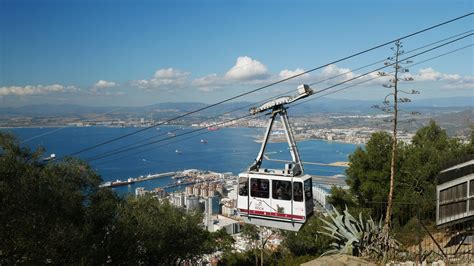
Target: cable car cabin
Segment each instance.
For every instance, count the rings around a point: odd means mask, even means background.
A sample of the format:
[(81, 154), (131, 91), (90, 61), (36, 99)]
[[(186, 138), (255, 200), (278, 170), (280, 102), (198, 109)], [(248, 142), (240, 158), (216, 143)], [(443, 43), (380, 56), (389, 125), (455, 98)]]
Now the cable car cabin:
[(247, 223), (272, 227), (287, 230), (298, 231), (313, 213), (314, 205), (312, 191), (312, 179), (310, 175), (306, 175), (295, 177), (283, 175), (281, 170), (270, 170), (270, 171), (255, 173), (241, 173), (239, 176), (239, 182), (237, 206), (241, 217)]
[[(260, 150), (255, 161), (249, 168), (247, 172), (239, 174), (239, 180), (237, 202), (237, 207), (240, 215), (246, 223), (265, 226), (294, 231), (298, 231), (312, 214), (314, 205), (312, 191), (312, 181), (311, 176), (305, 174), (288, 118), (286, 109), (283, 105), (291, 103), (303, 98), (310, 96), (313, 92), (308, 85), (302, 85), (298, 87), (298, 94), (294, 96), (285, 96), (266, 103), (257, 108), (251, 108), (250, 113), (254, 115), (263, 112), (269, 112), (269, 122), (262, 143)], [(289, 151), (292, 158), (292, 164), (286, 164), (285, 170), (273, 170), (260, 168), (265, 154), (265, 149), (269, 139), (274, 121), (277, 115), (280, 116), (284, 129), (289, 147)]]

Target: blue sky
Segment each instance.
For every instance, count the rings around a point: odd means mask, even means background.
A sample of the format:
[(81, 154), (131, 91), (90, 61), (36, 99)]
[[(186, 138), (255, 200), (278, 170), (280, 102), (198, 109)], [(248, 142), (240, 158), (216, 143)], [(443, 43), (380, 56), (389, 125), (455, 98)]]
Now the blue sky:
[[(302, 71), (307, 70), (398, 37), (473, 11), (473, 1), (336, 1), (108, 1), (25, 1), (0, 0), (0, 106), (16, 106), (37, 103), (69, 103), (87, 105), (126, 105), (141, 106), (159, 102), (180, 101), (198, 101), (212, 103)], [(402, 86), (421, 90), (420, 98), (448, 97), (453, 96), (474, 97), (474, 53), (471, 47), (444, 57), (413, 67), (410, 72), (416, 81)], [(262, 99), (296, 87), (298, 83), (309, 83), (354, 69), (390, 56), (391, 50), (386, 47), (284, 84), (241, 99), (251, 101)], [(404, 41), (405, 50), (410, 50), (441, 39), (473, 29), (474, 15), (464, 19)], [(389, 92), (381, 86), (382, 81), (374, 81), (329, 96), (335, 98), (358, 99), (379, 99)], [(414, 63), (448, 51), (471, 44), (473, 36), (414, 59)], [(327, 82), (316, 85), (316, 89), (323, 89), (333, 83)], [(361, 70), (344, 76), (348, 78), (365, 71)]]

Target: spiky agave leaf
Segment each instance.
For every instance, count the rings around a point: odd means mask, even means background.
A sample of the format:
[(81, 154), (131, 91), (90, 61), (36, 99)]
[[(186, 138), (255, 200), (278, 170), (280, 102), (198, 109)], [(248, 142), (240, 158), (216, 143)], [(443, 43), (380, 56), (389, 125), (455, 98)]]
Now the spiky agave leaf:
[[(344, 215), (340, 214), (336, 209), (334, 213), (329, 213), (328, 216), (331, 219), (332, 223), (331, 222), (326, 220), (327, 219), (321, 219), (324, 223), (330, 227), (330, 229), (326, 228), (324, 228), (330, 232), (329, 236), (331, 236), (338, 235), (338, 236), (343, 238), (350, 239), (354, 237), (350, 232), (350, 231), (345, 228)], [(326, 235), (328, 235), (327, 233), (321, 232), (322, 233)]]
[(323, 254), (324, 255), (337, 253), (353, 253), (364, 256), (375, 256), (379, 257), (384, 255), (387, 250), (397, 247), (397, 242), (391, 237), (384, 236), (382, 229), (383, 227), (382, 217), (377, 223), (370, 217), (365, 222), (360, 212), (357, 220), (353, 215), (351, 215), (347, 207), (342, 214), (335, 209), (327, 215), (328, 219), (320, 219), (326, 224), (321, 228), (325, 230), (318, 232), (331, 237), (336, 241), (330, 245), (335, 248), (328, 251)]
[(346, 209), (344, 211), (344, 217), (345, 223), (344, 223), (346, 227), (355, 238), (359, 239), (362, 234), (363, 231), (361, 231), (359, 226), (357, 226), (358, 222), (348, 211), (347, 207), (346, 205)]
[(320, 233), (333, 238), (337, 240), (342, 240), (343, 235), (342, 235), (336, 231), (338, 230), (332, 230), (331, 228), (324, 226), (321, 228), (328, 230), (328, 232), (322, 231), (318, 232)]

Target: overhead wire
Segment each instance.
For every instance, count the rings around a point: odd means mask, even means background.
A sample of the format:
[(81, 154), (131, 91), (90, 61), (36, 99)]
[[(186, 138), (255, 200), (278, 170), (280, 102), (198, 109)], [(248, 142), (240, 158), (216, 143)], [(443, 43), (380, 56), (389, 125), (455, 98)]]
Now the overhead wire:
[[(233, 109), (206, 119), (197, 123), (201, 124), (207, 121), (211, 121), (216, 118), (247, 108), (276, 98), (287, 94), (293, 92), (293, 90), (290, 90), (279, 94), (259, 101), (255, 103), (251, 103), (244, 106)], [(359, 67), (355, 69), (344, 72), (309, 84), (311, 86), (343, 76), (344, 76), (353, 72), (359, 70), (372, 66), (385, 61), (387, 59), (383, 59), (372, 63)], [(111, 153), (140, 143), (145, 142), (149, 140), (158, 138), (162, 136), (183, 129), (180, 127), (167, 132), (146, 138), (139, 141), (116, 148), (107, 152)], [(429, 47), (447, 40), (449, 40), (459, 36), (462, 36), (473, 31), (474, 30), (469, 30), (437, 41), (427, 44), (405, 52), (405, 55), (424, 48)]]
[[(293, 104), (287, 108), (293, 108), (297, 106), (302, 105), (308, 102), (313, 101), (331, 94), (335, 93), (354, 87), (358, 86), (376, 79), (380, 78), (382, 76), (377, 76), (363, 81), (346, 86), (337, 90), (332, 91), (322, 95)], [(193, 135), (160, 145), (148, 148), (148, 149), (138, 151), (137, 153), (130, 154), (125, 156), (104, 162), (100, 162), (99, 165), (108, 164), (106, 163), (112, 162), (138, 154), (164, 146), (193, 138), (200, 136), (205, 135), (210, 133), (210, 131), (206, 131), (195, 135)], [(474, 46), (473, 44), (470, 44), (444, 53), (429, 58), (409, 65), (406, 67), (411, 67), (425, 63), (454, 53), (468, 48)], [(261, 118), (261, 116), (257, 117), (252, 117), (251, 119)], [(393, 71), (388, 73), (393, 73)]]
[[(314, 94), (323, 92), (331, 89), (335, 87), (343, 84), (357, 79), (368, 75), (372, 73), (377, 72), (395, 64), (397, 63), (395, 62), (394, 62), (375, 69), (371, 71), (367, 72), (364, 73), (349, 79), (342, 82), (340, 82), (325, 88), (318, 91)], [(443, 47), (447, 45), (474, 35), (473, 33), (469, 33), (471, 34), (468, 34), (450, 41), (423, 51), (416, 54), (399, 60), (400, 61), (405, 61), (434, 50)]]
[[(135, 155), (144, 153), (144, 152), (175, 143), (183, 141), (200, 136), (210, 134), (214, 132), (215, 131), (205, 131), (197, 134), (188, 136), (183, 138), (179, 138), (181, 135), (175, 137), (179, 139), (174, 140), (163, 144), (150, 147), (149, 148), (140, 150), (134, 153), (125, 155), (108, 161), (97, 163), (100, 165), (119, 160), (126, 158), (128, 158)], [(249, 117), (251, 116), (245, 117), (247, 118), (242, 120), (244, 121), (249, 120), (255, 120), (264, 116), (266, 115), (261, 114), (263, 115)], [(169, 138), (164, 140), (163, 141), (169, 140), (175, 138)], [(198, 130), (201, 131), (203, 130)]]
[[(289, 108), (292, 108), (306, 103), (326, 96), (332, 94), (345, 90), (376, 79), (381, 78), (381, 76), (377, 76), (372, 78), (341, 88), (322, 95), (319, 95), (313, 98), (307, 99), (289, 106)], [(464, 46), (438, 55), (421, 61), (419, 62), (408, 65), (407, 68), (411, 67), (434, 60), (441, 57), (460, 51), (468, 48), (474, 46), (474, 44), (471, 44)], [(392, 74), (395, 72), (393, 71), (387, 73)]]
[[(370, 74), (381, 70), (394, 65), (396, 62), (388, 64), (383, 66), (376, 69), (346, 80), (335, 84), (315, 92), (315, 94), (318, 94), (333, 88), (352, 81)], [(125, 149), (112, 152), (86, 159), (89, 162), (106, 157), (125, 152), (131, 150), (149, 145), (170, 139), (170, 138), (163, 139)], [(416, 54), (399, 60), (400, 61), (404, 61), (421, 55), (440, 48), (473, 35), (471, 32), (470, 34), (457, 38), (448, 42), (444, 43), (423, 51)], [(196, 129), (180, 134), (180, 136), (207, 129), (207, 127), (203, 127), (205, 128), (200, 128)], [(247, 117), (251, 116), (246, 114), (246, 116), (240, 117), (222, 122), (216, 125), (222, 124)]]
[[(179, 136), (188, 135), (197, 132), (202, 131), (207, 129), (207, 127), (201, 127), (203, 128), (199, 128), (189, 131), (185, 132), (181, 134), (174, 136), (158, 140), (132, 147), (116, 151), (106, 154), (100, 155), (85, 159), (88, 162), (94, 161), (102, 158), (111, 156), (125, 152), (157, 143), (165, 141)], [(230, 119), (217, 123), (216, 126), (226, 125), (224, 124), (229, 123), (245, 118), (253, 116), (251, 114), (247, 114), (247, 115), (235, 118)]]
[(73, 156), (84, 152), (110, 143), (144, 131), (157, 126), (168, 123), (192, 114), (197, 113), (224, 103), (231, 101), (267, 88), (284, 82), (320, 69), (330, 65), (335, 64), (360, 55), (377, 49), (385, 46), (397, 41), (405, 39), (422, 33), (442, 26), (467, 17), (472, 15), (474, 13), (471, 12), (466, 14), (438, 24), (429, 27), (395, 39), (372, 47), (331, 62), (294, 75), (271, 83), (246, 92), (237, 95), (200, 108), (196, 109), (147, 127), (141, 129), (130, 133), (125, 134), (121, 136), (113, 138), (109, 140), (99, 143), (69, 154), (61, 158), (61, 159), (67, 156)]
[[(377, 64), (382, 63), (388, 59), (386, 58), (383, 59), (363, 66), (353, 69), (350, 70), (328, 78), (320, 80), (319, 81), (308, 84), (310, 86), (316, 85), (329, 80), (352, 73), (352, 72), (360, 70)], [(424, 45), (411, 50), (405, 52), (405, 55), (434, 45), (454, 38), (465, 35), (469, 33), (473, 32), (473, 30), (469, 30), (443, 39)]]

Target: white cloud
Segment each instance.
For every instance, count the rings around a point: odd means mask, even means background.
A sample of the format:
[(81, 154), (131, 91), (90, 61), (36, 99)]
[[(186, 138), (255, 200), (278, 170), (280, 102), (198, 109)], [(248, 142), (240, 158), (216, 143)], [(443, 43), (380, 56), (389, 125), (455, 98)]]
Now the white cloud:
[(321, 75), (322, 78), (325, 79), (331, 78), (335, 76), (339, 76), (338, 78), (334, 78), (334, 79), (341, 80), (347, 80), (355, 77), (354, 73), (350, 69), (346, 68), (340, 68), (333, 64), (327, 66), (322, 70)]
[(424, 69), (420, 69), (418, 74), (414, 77), (415, 80), (420, 81), (441, 81), (439, 80), (448, 81), (458, 81), (462, 79), (460, 75), (456, 74), (444, 74), (434, 70), (433, 68), (426, 68)]
[(125, 93), (121, 92), (113, 92), (108, 89), (113, 88), (119, 86), (116, 82), (103, 80), (99, 80), (90, 88), (89, 93), (90, 93), (94, 95), (107, 96), (115, 96), (122, 95)]
[(423, 82), (436, 81), (443, 82), (442, 89), (474, 89), (474, 76), (462, 76), (458, 74), (450, 74), (442, 73), (431, 68), (425, 68), (419, 70), (417, 74), (413, 76), (415, 82)]
[(47, 86), (40, 85), (36, 85), (18, 86), (0, 87), (0, 96), (16, 95), (18, 96), (37, 95), (54, 93), (58, 93), (75, 92), (79, 90), (74, 86), (65, 86), (57, 84), (52, 85), (45, 85)]
[[(285, 70), (280, 71), (279, 76), (280, 79), (286, 79), (294, 76), (305, 72), (304, 69), (298, 68), (294, 70), (283, 69)], [(297, 77), (300, 78), (304, 78), (302, 77), (308, 78), (309, 76), (309, 74), (304, 74), (300, 76)]]
[(172, 80), (182, 78), (188, 76), (188, 73), (173, 69), (174, 68), (170, 68), (166, 69), (160, 69), (155, 72), (154, 77), (156, 79), (168, 80)]
[(118, 85), (115, 82), (111, 81), (100, 80), (94, 84), (93, 88), (96, 89), (104, 89), (114, 87)]
[(140, 88), (149, 90), (156, 89), (165, 89), (172, 90), (183, 87), (187, 84), (188, 80), (189, 73), (178, 70), (171, 68), (165, 69), (160, 69), (155, 72), (153, 78), (149, 79), (136, 80), (131, 82), (131, 85)]
[(439, 80), (442, 78), (442, 74), (439, 72), (438, 72), (431, 68), (426, 68), (424, 69), (420, 69), (418, 74), (416, 75), (415, 79), (418, 81), (432, 81)]
[(466, 76), (468, 77), (463, 77), (458, 79), (443, 86), (444, 89), (463, 90), (474, 90), (474, 77), (472, 76)]
[(255, 60), (247, 56), (241, 56), (237, 58), (235, 65), (228, 70), (224, 75), (212, 74), (197, 78), (193, 80), (191, 84), (199, 90), (204, 92), (208, 92), (213, 91), (220, 88), (228, 86), (238, 81), (241, 84), (258, 84), (266, 81), (271, 75), (268, 71), (266, 66), (257, 60)]
[(269, 74), (268, 73), (267, 67), (260, 62), (251, 58), (247, 56), (242, 56), (237, 58), (236, 63), (224, 76), (225, 79), (230, 80), (238, 80), (243, 81), (256, 80), (267, 78)]
[[(293, 70), (287, 69), (282, 70), (277, 74), (271, 74), (263, 64), (249, 57), (243, 56), (238, 58), (235, 65), (228, 71), (224, 75), (212, 74), (195, 79), (191, 84), (200, 91), (209, 92), (221, 88), (229, 87), (237, 81), (241, 84), (252, 85), (260, 85), (291, 77), (306, 72), (301, 68), (297, 68)], [(289, 80), (286, 84), (317, 83), (312, 87), (319, 86), (322, 88), (352, 79), (354, 79), (340, 86), (360, 84), (358, 87), (373, 87), (380, 86), (387, 83), (393, 77), (389, 75), (380, 77), (377, 72), (370, 73), (362, 77), (356, 78), (364, 72), (355, 72), (349, 68), (340, 67), (333, 64), (323, 68), (320, 72), (312, 74), (307, 73), (294, 79)], [(474, 89), (474, 77), (442, 73), (429, 68), (420, 69), (418, 73), (405, 73), (400, 77), (413, 77), (416, 82), (442, 81), (437, 88), (452, 89)]]
[(224, 86), (226, 85), (226, 81), (221, 77), (216, 74), (211, 74), (200, 78), (198, 78), (192, 81), (192, 85), (198, 88), (198, 90), (206, 92), (209, 92)]

